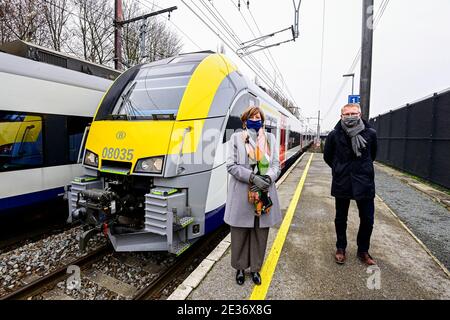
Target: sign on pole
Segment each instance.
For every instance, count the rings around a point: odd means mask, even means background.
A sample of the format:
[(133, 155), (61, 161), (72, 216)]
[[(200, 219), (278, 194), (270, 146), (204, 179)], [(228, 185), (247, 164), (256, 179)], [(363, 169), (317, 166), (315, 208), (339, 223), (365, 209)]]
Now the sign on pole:
[(351, 104), (356, 104), (360, 103), (360, 95), (349, 95), (348, 98), (348, 103)]

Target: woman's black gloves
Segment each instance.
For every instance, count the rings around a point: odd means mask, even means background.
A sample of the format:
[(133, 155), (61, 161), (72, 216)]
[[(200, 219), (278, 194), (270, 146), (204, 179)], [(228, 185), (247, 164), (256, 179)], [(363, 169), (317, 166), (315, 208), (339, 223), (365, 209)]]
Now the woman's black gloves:
[(250, 182), (252, 185), (250, 190), (254, 192), (259, 191), (267, 192), (272, 182), (271, 179), (268, 175), (260, 176), (262, 175), (255, 175), (253, 172), (250, 177)]

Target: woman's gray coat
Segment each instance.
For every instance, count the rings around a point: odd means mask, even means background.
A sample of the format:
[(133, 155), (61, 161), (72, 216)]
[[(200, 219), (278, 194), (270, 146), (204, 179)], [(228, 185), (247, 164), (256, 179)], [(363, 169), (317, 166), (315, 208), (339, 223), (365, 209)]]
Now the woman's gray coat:
[[(231, 137), (229, 143), (227, 157), (227, 168), (229, 175), (228, 191), (225, 211), (224, 220), (228, 225), (236, 227), (254, 228), (255, 213), (254, 205), (250, 204), (248, 200), (249, 179), (252, 172), (246, 150), (244, 141), (242, 137), (242, 132), (235, 132)], [(260, 228), (272, 227), (280, 222), (282, 218), (275, 182), (280, 173), (279, 154), (279, 148), (272, 133), (266, 133), (269, 143), (271, 153), (270, 158), (270, 165), (267, 173), (270, 177), (272, 181), (269, 192), (273, 205), (269, 213), (261, 215), (260, 220)]]

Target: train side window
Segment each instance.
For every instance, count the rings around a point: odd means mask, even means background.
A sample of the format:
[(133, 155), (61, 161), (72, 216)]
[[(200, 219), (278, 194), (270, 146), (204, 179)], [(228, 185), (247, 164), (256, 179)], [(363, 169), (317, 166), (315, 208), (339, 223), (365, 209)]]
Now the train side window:
[(300, 146), (301, 142), (301, 134), (297, 132), (291, 131), (289, 131), (288, 149), (290, 149), (294, 148), (298, 146)]
[(0, 112), (0, 171), (9, 171), (37, 167), (43, 165), (42, 123), (42, 117), (38, 115), (8, 112)]

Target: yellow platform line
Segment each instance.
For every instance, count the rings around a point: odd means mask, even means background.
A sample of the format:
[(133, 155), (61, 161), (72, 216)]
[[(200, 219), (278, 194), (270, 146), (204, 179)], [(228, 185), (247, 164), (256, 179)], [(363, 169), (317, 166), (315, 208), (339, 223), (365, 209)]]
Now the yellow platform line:
[(261, 270), (262, 285), (256, 286), (255, 285), (249, 300), (264, 300), (267, 294), (276, 266), (277, 266), (281, 251), (283, 246), (295, 211), (304, 185), (309, 168), (313, 158), (313, 154), (312, 153), (304, 170), (300, 181), (291, 200), (285, 216), (272, 246), (269, 254)]

